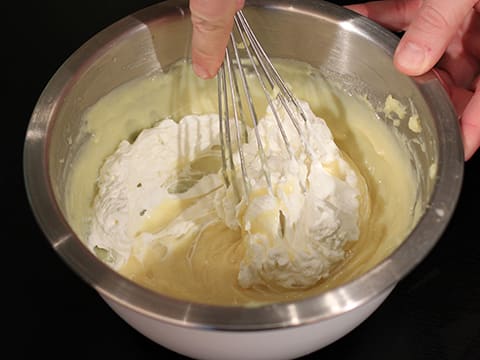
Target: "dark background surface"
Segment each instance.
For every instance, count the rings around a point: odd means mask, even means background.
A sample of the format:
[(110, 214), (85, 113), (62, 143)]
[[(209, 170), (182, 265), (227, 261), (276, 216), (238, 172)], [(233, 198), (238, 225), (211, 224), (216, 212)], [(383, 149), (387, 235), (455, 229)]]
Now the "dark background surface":
[[(85, 0), (81, 1), (61, 1), (9, 2), (7, 8), (3, 7), (3, 20), (8, 35), (4, 37), (3, 59), (8, 65), (4, 67), (4, 75), (7, 79), (4, 126), (4, 170), (1, 179), (6, 196), (4, 206), (4, 227), (7, 231), (4, 241), (16, 244), (16, 250), (21, 249), (21, 261), (10, 259), (9, 252), (2, 254), (6, 262), (16, 266), (2, 277), (14, 281), (14, 295), (11, 310), (16, 317), (19, 330), (11, 332), (11, 339), (21, 354), (32, 350), (37, 357), (58, 358), (127, 358), (157, 359), (173, 354), (142, 336), (118, 317), (94, 291), (66, 266), (50, 246), (37, 225), (31, 212), (24, 189), (22, 166), (23, 141), (30, 116), (37, 99), (49, 79), (70, 54), (96, 33), (120, 18), (155, 2), (143, 0), (100, 1)], [(454, 215), (446, 231), (432, 252), (403, 280), (375, 313), (351, 333), (328, 347), (306, 357), (310, 359), (460, 359), (469, 360), (480, 359), (480, 247), (478, 202), (480, 157), (478, 152), (466, 165), (463, 189)]]

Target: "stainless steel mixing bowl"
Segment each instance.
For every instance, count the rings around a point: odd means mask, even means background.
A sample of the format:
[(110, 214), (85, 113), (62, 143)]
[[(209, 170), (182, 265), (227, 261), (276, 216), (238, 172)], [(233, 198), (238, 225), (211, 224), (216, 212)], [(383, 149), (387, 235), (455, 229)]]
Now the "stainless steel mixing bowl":
[[(316, 350), (340, 338), (368, 317), (381, 303), (397, 283), (424, 258), (440, 237), (450, 218), (459, 195), (463, 173), (463, 151), (455, 113), (446, 94), (432, 73), (416, 78), (410, 78), (397, 72), (392, 65), (392, 55), (398, 39), (388, 31), (366, 19), (340, 7), (321, 1), (284, 1), (249, 1), (246, 13), (261, 41), (271, 56), (298, 59), (324, 69), (327, 76), (333, 76), (353, 92), (367, 92), (372, 101), (383, 102), (387, 93), (401, 99), (411, 99), (421, 117), (423, 130), (418, 136), (426, 147), (413, 146), (409, 150), (419, 183), (419, 203), (424, 213), (414, 230), (390, 256), (362, 276), (349, 283), (314, 297), (291, 303), (282, 303), (253, 307), (224, 307), (185, 302), (152, 292), (124, 278), (97, 259), (82, 243), (72, 230), (65, 215), (65, 183), (71, 160), (80, 145), (71, 142), (79, 132), (82, 112), (104, 95), (121, 84), (189, 56), (191, 32), (188, 4), (184, 1), (168, 1), (145, 9), (115, 23), (89, 40), (62, 65), (43, 91), (33, 112), (26, 137), (24, 152), (25, 182), (32, 208), (41, 227), (54, 248), (67, 264), (98, 292), (118, 314), (139, 331), (155, 341), (175, 351), (197, 358), (279, 359), (296, 357)], [(397, 129), (407, 137), (414, 134), (402, 125)], [(437, 168), (436, 176), (430, 176), (433, 163)]]

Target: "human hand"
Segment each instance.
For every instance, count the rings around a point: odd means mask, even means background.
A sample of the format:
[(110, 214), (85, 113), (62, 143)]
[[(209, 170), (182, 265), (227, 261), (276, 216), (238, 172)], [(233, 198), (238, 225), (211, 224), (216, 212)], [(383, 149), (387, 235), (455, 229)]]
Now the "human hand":
[(206, 79), (215, 76), (223, 60), (225, 53), (225, 49), (229, 40), (229, 35), (233, 26), (233, 19), (235, 12), (244, 7), (244, 0), (190, 0), (190, 9), (193, 28), (192, 43), (192, 62), (195, 73), (200, 77)]
[(382, 0), (347, 6), (349, 8), (371, 19), (392, 30), (398, 31), (406, 30), (394, 54), (394, 64), (403, 73), (413, 76), (423, 74), (435, 66), (434, 70), (449, 94), (459, 116), (466, 160), (470, 158), (480, 146), (480, 0)]

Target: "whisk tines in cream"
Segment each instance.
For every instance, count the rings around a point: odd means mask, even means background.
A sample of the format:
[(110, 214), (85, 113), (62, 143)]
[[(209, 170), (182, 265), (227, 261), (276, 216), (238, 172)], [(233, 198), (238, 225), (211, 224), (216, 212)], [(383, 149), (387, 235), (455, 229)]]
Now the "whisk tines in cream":
[[(305, 128), (301, 124), (307, 122), (307, 117), (299, 101), (294, 95), (273, 65), (271, 60), (258, 40), (241, 10), (236, 13), (234, 20), (234, 29), (230, 35), (230, 41), (225, 53), (224, 61), (217, 76), (218, 84), (219, 128), (222, 153), (222, 168), (226, 185), (233, 187), (239, 199), (242, 193), (248, 196), (251, 190), (250, 178), (248, 174), (247, 163), (242, 145), (249, 141), (256, 143), (257, 149), (258, 163), (269, 192), (272, 192), (272, 179), (265, 153), (265, 145), (259, 132), (259, 117), (249, 81), (257, 81), (267, 102), (268, 107), (274, 118), (286, 152), (291, 159), (296, 155), (285, 130), (285, 126), (294, 126), (296, 134), (300, 137), (304, 152), (310, 154), (310, 149), (307, 139), (304, 135)], [(254, 139), (249, 139), (248, 125), (253, 129)], [(241, 171), (241, 180), (237, 181), (237, 171)], [(302, 181), (299, 186), (305, 191), (305, 185)], [(291, 124), (285, 124), (286, 117), (290, 120)], [(248, 109), (243, 109), (246, 103)]]
[[(219, 134), (225, 186), (215, 198), (216, 208), (221, 219), (230, 229), (241, 232), (245, 252), (241, 262), (238, 277), (238, 284), (244, 288), (259, 286), (278, 286), (291, 289), (305, 288), (316, 284), (319, 280), (328, 276), (333, 265), (345, 257), (344, 245), (348, 242), (359, 238), (359, 191), (356, 173), (343, 158), (325, 121), (314, 114), (307, 102), (297, 99), (282, 79), (257, 39), (241, 11), (234, 18), (235, 25), (218, 78)], [(256, 111), (265, 109), (265, 115), (259, 117)]]

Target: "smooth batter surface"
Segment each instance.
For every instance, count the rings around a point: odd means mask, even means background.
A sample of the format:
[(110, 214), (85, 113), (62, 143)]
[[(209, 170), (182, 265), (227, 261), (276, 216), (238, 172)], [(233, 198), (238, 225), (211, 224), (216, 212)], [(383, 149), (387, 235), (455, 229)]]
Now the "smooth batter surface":
[[(174, 253), (165, 256), (165, 248), (161, 246), (153, 247), (145, 256), (142, 264), (133, 256), (119, 271), (126, 276), (144, 285), (169, 295), (194, 301), (222, 304), (244, 304), (292, 300), (310, 295), (348, 281), (366, 271), (391, 252), (406, 236), (416, 221), (413, 211), (415, 200), (415, 182), (408, 158), (395, 138), (365, 103), (347, 95), (328, 84), (315, 70), (305, 65), (292, 62), (283, 62), (278, 68), (299, 98), (308, 101), (313, 111), (327, 121), (337, 144), (346, 155), (365, 182), (361, 203), (360, 239), (347, 245), (345, 260), (335, 266), (328, 277), (310, 288), (299, 290), (261, 284), (247, 289), (240, 287), (237, 280), (240, 262), (245, 252), (239, 233), (225, 226), (209, 226), (196, 238), (187, 234)], [(186, 114), (207, 114), (216, 112), (216, 82), (196, 79), (187, 64), (179, 64), (165, 74), (158, 74), (145, 79), (140, 79), (115, 90), (97, 103), (85, 116), (85, 130), (91, 137), (76, 161), (69, 184), (68, 203), (68, 215), (77, 233), (84, 239), (88, 238), (93, 200), (97, 190), (96, 183), (98, 172), (106, 158), (114, 152), (120, 142), (125, 139), (133, 141), (140, 131), (169, 116), (178, 120)], [(99, 251), (98, 255), (108, 260), (110, 254)], [(266, 108), (259, 100), (257, 108)]]

